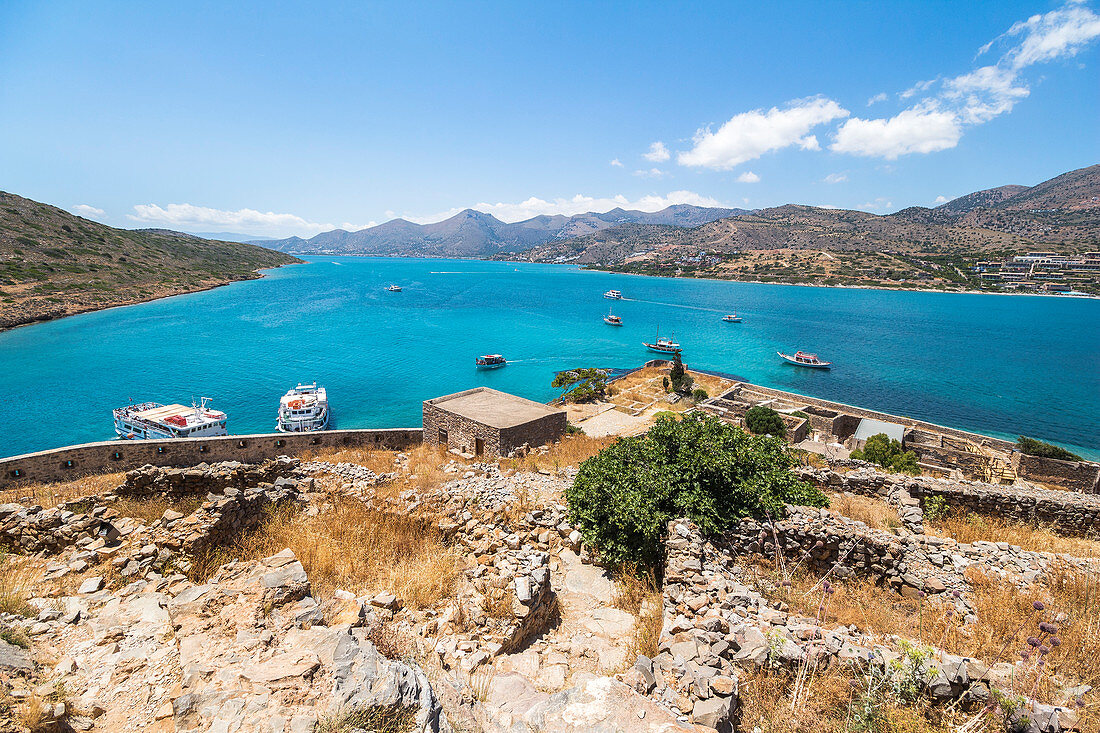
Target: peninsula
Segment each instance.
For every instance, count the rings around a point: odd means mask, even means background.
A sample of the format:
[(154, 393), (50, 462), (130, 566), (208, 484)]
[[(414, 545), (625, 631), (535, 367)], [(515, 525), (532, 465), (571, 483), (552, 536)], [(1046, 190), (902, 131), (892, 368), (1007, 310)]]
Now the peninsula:
[(298, 258), (250, 244), (210, 240), (168, 230), (123, 230), (96, 223), (51, 206), (0, 191), (0, 330), (75, 314), (212, 288), (236, 281), (259, 277), (257, 270), (300, 262)]

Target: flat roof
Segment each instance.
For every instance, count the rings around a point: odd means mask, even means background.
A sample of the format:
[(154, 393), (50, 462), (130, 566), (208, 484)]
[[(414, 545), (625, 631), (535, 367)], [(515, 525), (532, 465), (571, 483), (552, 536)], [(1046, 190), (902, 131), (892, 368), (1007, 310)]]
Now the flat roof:
[(905, 427), (899, 424), (882, 421), (870, 418), (862, 418), (855, 432), (853, 437), (858, 440), (865, 440), (874, 435), (882, 433), (886, 434), (890, 439), (902, 442), (904, 434)]
[(558, 414), (564, 411), (537, 402), (486, 387), (481, 387), (429, 400), (428, 403), (452, 413), (495, 428), (507, 428), (524, 424), (551, 414)]

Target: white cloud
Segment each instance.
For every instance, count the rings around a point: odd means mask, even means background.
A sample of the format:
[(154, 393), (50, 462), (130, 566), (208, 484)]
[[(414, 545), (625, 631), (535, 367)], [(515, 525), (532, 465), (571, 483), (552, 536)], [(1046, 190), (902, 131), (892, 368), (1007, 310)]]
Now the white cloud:
[(934, 199), (934, 204), (937, 205), (947, 203), (949, 199), (943, 195), (939, 195)]
[(623, 163), (617, 158), (615, 158), (611, 160), (609, 164), (614, 167), (623, 167)]
[(826, 176), (823, 180), (827, 183), (832, 184), (838, 184), (846, 181), (849, 179), (845, 173), (831, 173)]
[(1015, 23), (1007, 32), (980, 48), (978, 56), (985, 54), (996, 44), (1008, 46), (997, 61), (957, 76), (919, 82), (898, 95), (901, 99), (920, 98), (917, 102), (894, 117), (881, 119), (850, 118), (838, 129), (830, 150), (893, 159), (910, 153), (929, 153), (955, 147), (967, 127), (982, 124), (1009, 112), (1031, 92), (1023, 71), (1034, 64), (1069, 58), (1100, 37), (1100, 15), (1072, 0), (1062, 8)]
[(190, 204), (170, 204), (162, 206), (156, 204), (134, 205), (134, 214), (129, 214), (127, 218), (140, 223), (176, 229), (232, 231), (248, 234), (282, 237), (291, 235), (310, 236), (337, 228), (354, 231), (374, 224), (360, 225), (345, 222), (339, 225), (309, 221), (296, 215), (245, 209), (233, 211), (197, 206)]
[(846, 121), (838, 130), (830, 149), (837, 152), (866, 156), (877, 156), (892, 160), (902, 155), (913, 153), (930, 153), (954, 147), (962, 134), (962, 127), (953, 113), (911, 108), (889, 119), (869, 119), (853, 118)]
[(653, 178), (660, 178), (666, 175), (666, 173), (655, 167), (647, 170), (634, 170), (633, 175), (638, 177)]
[(642, 156), (652, 162), (664, 162), (670, 159), (671, 155), (664, 143), (660, 141), (656, 141), (650, 145), (649, 151)]
[(751, 171), (747, 171), (742, 173), (737, 177), (737, 181), (743, 183), (755, 183), (761, 180), (760, 176)]
[(888, 95), (884, 92), (881, 92), (869, 98), (867, 102), (867, 106), (871, 106), (877, 103), (885, 101), (888, 99)]
[(862, 204), (858, 208), (873, 212), (884, 211), (888, 210), (893, 207), (892, 201), (882, 197), (878, 197), (872, 201)]
[[(1090, 9), (1077, 2), (1071, 2), (1062, 8), (1043, 14), (1034, 15), (1024, 21), (1016, 22), (999, 40), (1022, 36), (1023, 40), (1009, 50), (1003, 58), (1015, 69), (1021, 69), (1037, 63), (1072, 57), (1100, 35), (1100, 18)], [(983, 53), (991, 47), (992, 43), (983, 47)]]
[(72, 207), (71, 211), (80, 216), (91, 219), (97, 218), (102, 216), (105, 214), (105, 210), (86, 204), (79, 204)]
[(784, 109), (755, 110), (735, 115), (713, 133), (709, 128), (696, 131), (692, 150), (678, 154), (678, 162), (682, 165), (727, 170), (769, 152), (796, 145), (811, 150), (820, 148), (816, 137), (807, 134), (815, 127), (850, 114), (834, 101), (823, 97), (791, 101)]
[(532, 197), (518, 203), (478, 203), (469, 207), (455, 208), (445, 212), (425, 217), (405, 216), (408, 220), (419, 223), (432, 223), (451, 217), (467, 208), (491, 214), (504, 222), (517, 222), (541, 215), (571, 215), (589, 212), (605, 212), (615, 208), (620, 208), (653, 212), (678, 204), (687, 204), (704, 207), (723, 207), (724, 205), (716, 199), (686, 190), (676, 190), (665, 195), (651, 194), (632, 200), (621, 194), (609, 197), (594, 197), (578, 194), (569, 198), (557, 198), (549, 200)]

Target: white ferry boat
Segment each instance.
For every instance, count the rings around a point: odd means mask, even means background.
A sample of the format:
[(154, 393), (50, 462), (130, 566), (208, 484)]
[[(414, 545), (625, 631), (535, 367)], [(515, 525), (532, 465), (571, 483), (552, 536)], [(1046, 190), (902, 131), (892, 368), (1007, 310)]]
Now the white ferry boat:
[(623, 299), (622, 291), (616, 290), (610, 290), (604, 293), (603, 297), (609, 299)]
[(726, 315), (721, 319), (725, 322), (736, 323), (742, 322), (742, 317), (735, 313)]
[(616, 326), (623, 326), (623, 322), (621, 317), (613, 314), (610, 308), (608, 315), (603, 318), (604, 322), (609, 325)]
[(475, 367), (480, 370), (500, 368), (506, 366), (507, 362), (505, 358), (499, 354), (490, 354), (480, 356), (475, 358)]
[(299, 384), (288, 392), (281, 398), (277, 418), (277, 429), (281, 432), (308, 432), (327, 428), (329, 420), (329, 409), (326, 389), (318, 386), (315, 382), (310, 384)]
[(785, 354), (781, 352), (776, 352), (779, 356), (789, 363), (799, 366), (821, 369), (830, 369), (832, 365), (831, 362), (820, 360), (816, 354), (798, 351), (793, 355)]
[(387, 291), (394, 292), (402, 292), (402, 287), (396, 284), (392, 284), (386, 288)]
[(203, 397), (199, 405), (186, 406), (178, 404), (165, 405), (154, 402), (127, 405), (113, 410), (115, 432), (121, 439), (154, 439), (221, 436), (227, 434), (227, 417), (225, 413), (207, 408), (210, 398)]
[(682, 352), (682, 348), (678, 343), (674, 341), (674, 336), (667, 338), (659, 336), (659, 329), (658, 334), (654, 343), (643, 342), (644, 346), (651, 351), (667, 354), (674, 354)]

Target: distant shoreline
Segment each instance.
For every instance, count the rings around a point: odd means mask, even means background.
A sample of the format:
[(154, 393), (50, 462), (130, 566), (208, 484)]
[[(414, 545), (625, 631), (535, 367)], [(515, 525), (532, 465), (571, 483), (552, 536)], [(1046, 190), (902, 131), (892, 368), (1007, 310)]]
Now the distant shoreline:
[(872, 285), (836, 284), (752, 280), (686, 275), (658, 275), (607, 268), (561, 263), (534, 262), (522, 260), (486, 260), (522, 264), (559, 265), (576, 267), (587, 271), (655, 278), (686, 279), (720, 282), (731, 282), (747, 284), (779, 285), (836, 289), (847, 289), (937, 293), (948, 294), (970, 294), (1012, 296), (1028, 296), (1089, 299), (1100, 299), (1100, 295), (1085, 293), (1076, 294), (1043, 292), (1010, 292), (967, 289), (953, 290), (949, 289)]
[[(258, 270), (253, 272), (251, 277), (227, 280), (161, 294), (157, 294), (110, 303), (98, 305), (82, 305), (63, 312), (49, 312), (40, 317), (16, 323), (0, 325), (0, 333), (26, 327), (64, 319), (73, 316), (141, 304), (169, 298), (211, 290), (240, 282), (245, 282), (261, 279), (266, 276)], [(265, 270), (302, 263), (300, 262), (261, 268)]]

